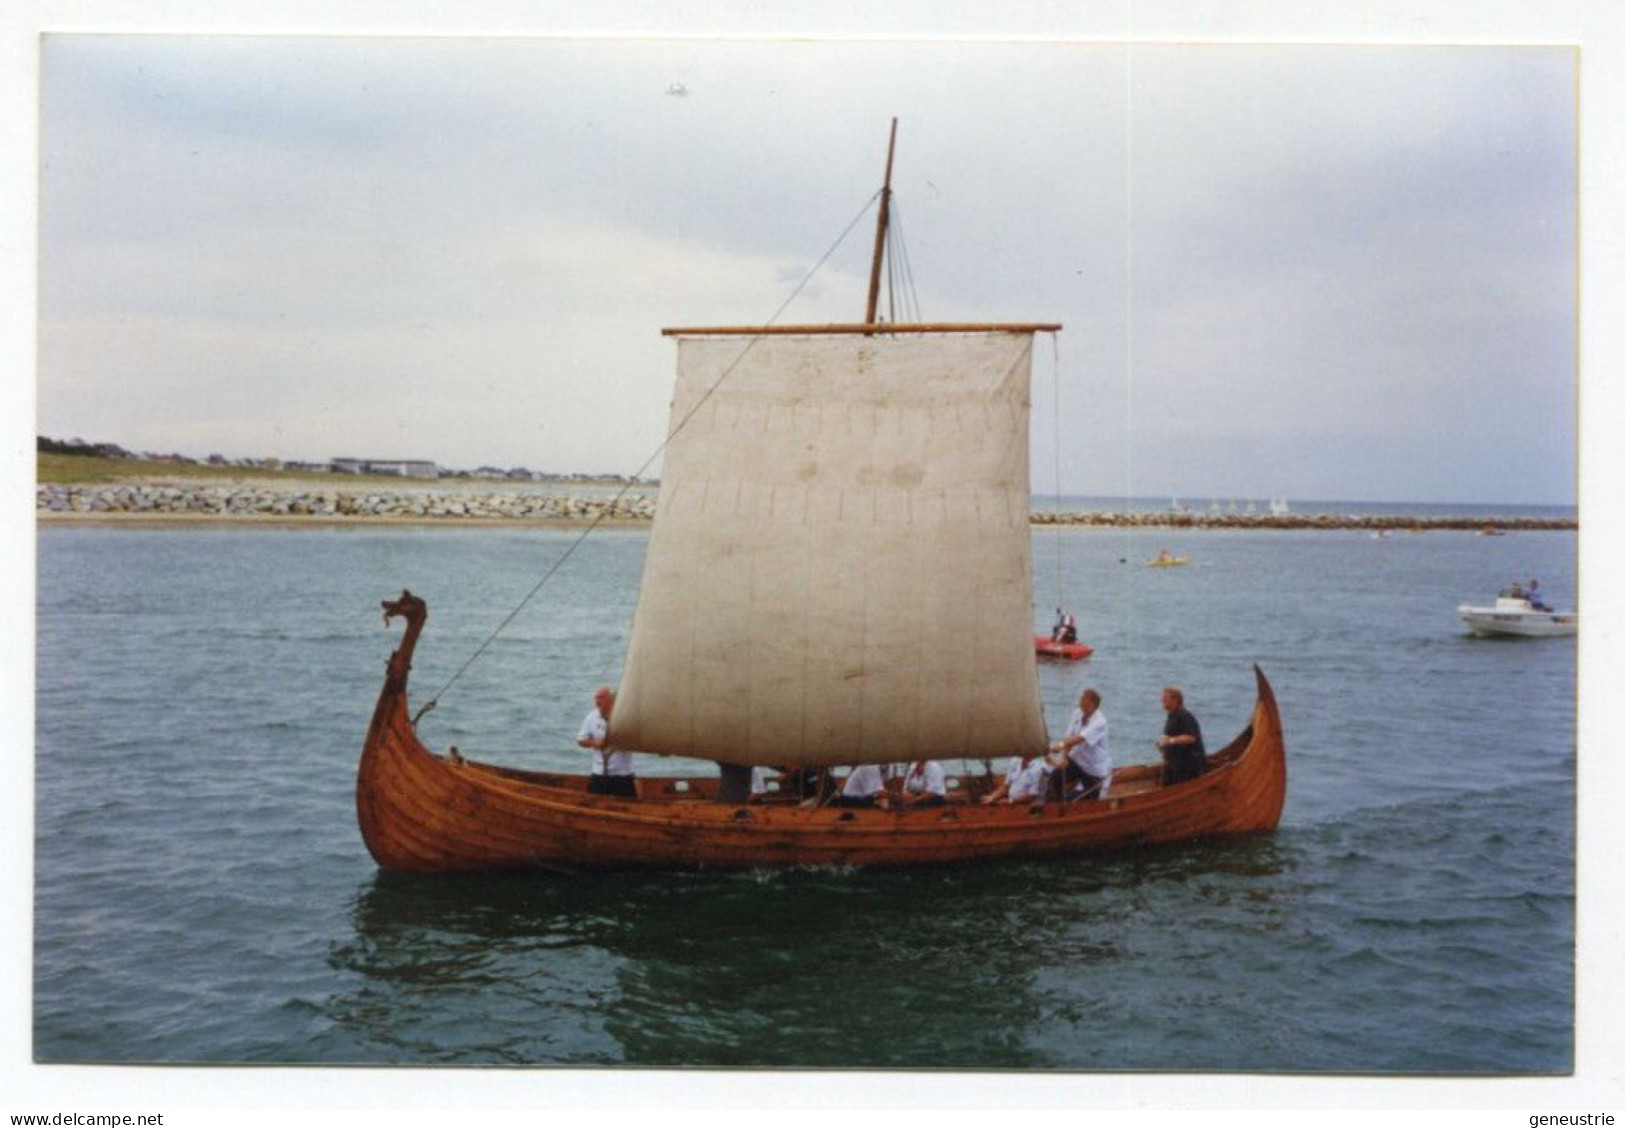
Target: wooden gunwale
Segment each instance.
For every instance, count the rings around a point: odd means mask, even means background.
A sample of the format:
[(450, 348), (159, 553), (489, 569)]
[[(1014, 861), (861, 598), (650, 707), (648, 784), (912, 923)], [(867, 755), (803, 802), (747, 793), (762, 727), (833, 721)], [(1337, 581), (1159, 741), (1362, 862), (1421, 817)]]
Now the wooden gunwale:
[(709, 785), (690, 780), (693, 798), (657, 794), (676, 781), (645, 776), (638, 801), (586, 794), (584, 777), (444, 759), (423, 748), (412, 727), (406, 699), (406, 671), (421, 612), (390, 664), (364, 749), (357, 782), (357, 817), (369, 851), (383, 868), (427, 872), (626, 866), (735, 868), (782, 864), (901, 865), (1020, 855), (1046, 855), (1274, 829), (1284, 800), (1284, 759), (1273, 695), (1261, 672), (1252, 725), (1213, 757), (1208, 774), (1178, 787), (1146, 786), (1155, 768), (1126, 768), (1116, 774), (1120, 793), (1100, 803), (990, 806), (956, 802), (945, 808), (905, 811), (830, 808), (802, 809), (786, 802), (734, 805), (703, 798)]

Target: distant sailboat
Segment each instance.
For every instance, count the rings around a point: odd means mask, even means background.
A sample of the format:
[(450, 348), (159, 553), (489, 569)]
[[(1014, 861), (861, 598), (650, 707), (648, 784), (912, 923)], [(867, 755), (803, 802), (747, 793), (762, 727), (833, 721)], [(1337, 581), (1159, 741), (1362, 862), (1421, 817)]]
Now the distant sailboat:
[[(876, 322), (875, 296), (890, 195), (890, 152), (866, 319), (862, 324), (665, 330), (677, 343), (678, 375), (656, 516), (609, 739), (615, 747), (731, 764), (809, 769), (930, 759), (975, 760), (1044, 753), (1048, 742), (1032, 648), (1028, 407), (1033, 335), (1058, 331), (1059, 324), (901, 324)], [(721, 801), (716, 777), (638, 778), (636, 799), (588, 793), (585, 775), (515, 770), (430, 752), (420, 741), (407, 702), (408, 673), (428, 608), (406, 591), (383, 609), (408, 627), (388, 666), (359, 765), (356, 797), (361, 836), (380, 867), (418, 872), (625, 867), (755, 867), (785, 865), (898, 865), (1052, 855), (1274, 829), (1285, 801), (1285, 753), (1275, 695), (1260, 671), (1250, 722), (1197, 779), (1163, 787), (1156, 765), (1119, 769), (1105, 801), (981, 805), (989, 776), (954, 777), (946, 805), (921, 810), (837, 809), (784, 790), (755, 802)]]

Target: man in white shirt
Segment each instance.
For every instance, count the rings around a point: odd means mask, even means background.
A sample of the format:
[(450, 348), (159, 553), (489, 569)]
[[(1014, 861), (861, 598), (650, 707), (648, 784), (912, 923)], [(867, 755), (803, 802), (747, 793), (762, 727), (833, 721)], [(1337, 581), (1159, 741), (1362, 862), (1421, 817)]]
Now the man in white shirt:
[(1107, 721), (1100, 709), (1101, 699), (1097, 691), (1091, 688), (1083, 691), (1066, 733), (1062, 740), (1051, 744), (1051, 752), (1064, 753), (1063, 772), (1058, 773), (1057, 787), (1069, 802), (1076, 799), (1104, 799), (1109, 791), (1111, 770)]
[(612, 795), (627, 798), (637, 798), (632, 755), (629, 751), (612, 749), (608, 743), (607, 730), (615, 699), (614, 691), (605, 685), (594, 693), (595, 708), (586, 715), (578, 733), (577, 744), (594, 752), (588, 788), (589, 794)]
[(841, 792), (834, 802), (837, 807), (879, 807), (884, 809), (889, 807), (889, 799), (886, 793), (884, 773), (880, 765), (868, 764), (855, 767), (846, 779)]
[(901, 799), (903, 805), (910, 807), (927, 807), (946, 805), (946, 781), (945, 774), (940, 764), (932, 760), (921, 760), (914, 763), (905, 777)]
[(1011, 803), (1043, 800), (1049, 769), (1044, 757), (1036, 753), (1013, 757), (1007, 767), (1004, 781), (990, 794), (982, 800), (983, 806), (1003, 801)]

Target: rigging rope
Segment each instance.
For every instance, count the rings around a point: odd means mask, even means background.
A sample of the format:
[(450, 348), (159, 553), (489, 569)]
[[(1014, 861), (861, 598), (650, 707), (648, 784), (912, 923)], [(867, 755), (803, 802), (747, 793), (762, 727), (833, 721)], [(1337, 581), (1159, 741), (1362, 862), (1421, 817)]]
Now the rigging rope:
[(888, 258), (893, 274), (901, 283), (900, 299), (902, 303), (904, 320), (922, 321), (917, 294), (901, 222), (901, 211), (894, 198), (891, 211), (892, 225), (888, 233)]
[(1064, 590), (1061, 524), (1059, 520), (1061, 505), (1061, 418), (1058, 346), (1058, 334), (1051, 333), (1050, 337), (1052, 346), (1052, 397), (1053, 411), (1052, 442), (1054, 453), (1054, 514), (1056, 519), (1052, 523), (1055, 532), (1056, 582), (1055, 592), (1058, 610), (1063, 606)]
[[(611, 515), (618, 504), (736, 369), (761, 338), (759, 334), (749, 338), (739, 354), (667, 435), (603, 509), (575, 539), (514, 608), (433, 696), (411, 718), (414, 727), (422, 716), (436, 707), (440, 698), (457, 682), (558, 571), (588, 537)], [(879, 190), (874, 194), (763, 325), (772, 327), (873, 206), (881, 194)]]
[(912, 318), (919, 323), (925, 320), (918, 296), (918, 290), (912, 268), (912, 260), (907, 247), (906, 241), (899, 226), (899, 258), (906, 286)]

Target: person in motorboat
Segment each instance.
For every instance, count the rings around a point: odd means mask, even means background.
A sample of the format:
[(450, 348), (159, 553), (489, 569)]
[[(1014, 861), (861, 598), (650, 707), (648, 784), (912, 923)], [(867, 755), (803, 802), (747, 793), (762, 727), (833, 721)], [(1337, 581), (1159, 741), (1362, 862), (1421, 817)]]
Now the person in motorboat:
[(1162, 690), (1162, 706), (1167, 713), (1164, 734), (1157, 743), (1163, 757), (1162, 785), (1167, 786), (1199, 777), (1207, 771), (1204, 745), (1199, 724), (1194, 716), (1184, 708), (1183, 690), (1170, 686)]
[(853, 808), (858, 807), (888, 809), (891, 803), (885, 788), (884, 772), (880, 765), (866, 764), (854, 768), (844, 782), (841, 793), (833, 801), (833, 806)]
[(1067, 801), (1101, 799), (1108, 795), (1111, 771), (1107, 721), (1100, 709), (1101, 699), (1096, 689), (1088, 688), (1082, 692), (1065, 734), (1061, 740), (1051, 744), (1051, 751), (1061, 754), (1059, 769), (1051, 775), (1050, 797)]
[(1013, 803), (1032, 801), (1042, 801), (1046, 790), (1049, 767), (1044, 756), (1034, 752), (1014, 757), (1010, 761), (1003, 781), (988, 795), (982, 799), (983, 805), (991, 805), (1002, 801)]
[(1526, 595), (1532, 609), (1536, 611), (1547, 612), (1554, 611), (1553, 607), (1545, 603), (1544, 596), (1539, 590), (1540, 584), (1538, 578), (1531, 578), (1528, 584)]
[(591, 772), (587, 789), (590, 794), (637, 798), (632, 752), (611, 748), (607, 736), (608, 724), (615, 700), (615, 693), (609, 686), (601, 686), (594, 694), (595, 707), (586, 715), (578, 732), (577, 744), (593, 752)]
[(1527, 599), (1528, 596), (1522, 584), (1515, 580), (1509, 584), (1508, 588), (1503, 591), (1501, 595), (1507, 598), (1518, 599)]
[(1070, 613), (1065, 613), (1058, 642), (1070, 645), (1077, 643), (1077, 630), (1075, 617)]
[(899, 801), (902, 806), (908, 808), (922, 808), (940, 806), (947, 804), (945, 772), (937, 761), (921, 759), (914, 762), (905, 777)]

